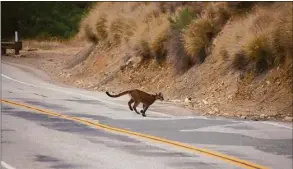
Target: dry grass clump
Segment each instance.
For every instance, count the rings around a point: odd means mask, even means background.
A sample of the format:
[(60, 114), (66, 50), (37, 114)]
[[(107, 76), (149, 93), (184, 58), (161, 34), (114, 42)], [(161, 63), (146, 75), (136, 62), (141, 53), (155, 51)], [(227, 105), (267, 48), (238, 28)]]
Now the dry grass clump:
[(155, 58), (158, 63), (161, 63), (166, 60), (167, 52), (166, 42), (167, 40), (167, 36), (166, 32), (162, 32), (156, 37), (151, 45), (152, 50)]
[[(134, 54), (138, 55), (142, 55), (145, 57), (155, 56), (158, 62), (165, 60), (167, 51), (164, 43), (167, 39), (166, 31), (169, 26), (167, 18), (169, 14), (168, 10), (163, 14), (160, 10), (158, 3), (148, 2), (117, 2), (113, 3), (107, 2), (99, 2), (93, 8), (89, 14), (82, 22), (80, 28), (82, 30), (92, 30), (83, 35), (89, 39), (93, 39), (93, 34), (99, 42), (106, 42), (110, 44), (110, 48), (124, 47), (126, 46), (131, 49), (134, 49)], [(165, 7), (169, 9), (171, 5), (176, 7), (183, 5), (180, 3), (171, 3)], [(146, 54), (149, 50), (151, 54)]]
[(109, 30), (109, 32), (112, 44), (117, 45), (119, 45), (121, 43), (124, 32), (124, 27), (125, 29), (124, 23), (126, 22), (125, 19), (126, 18), (120, 17), (115, 19), (111, 22)]
[(209, 45), (210, 45), (212, 36), (213, 36), (213, 26), (211, 22), (212, 21), (207, 18), (200, 18), (191, 23), (184, 32), (183, 35), (184, 47), (186, 52), (192, 59), (195, 63), (201, 63), (205, 60), (206, 56), (206, 50)]
[(142, 39), (135, 45), (134, 49), (136, 56), (140, 56), (142, 61), (142, 62), (147, 61), (153, 58), (152, 51), (151, 53), (151, 48), (149, 44), (146, 40)]
[(222, 56), (221, 52), (222, 48), (227, 49), (229, 58), (233, 56), (231, 66), (238, 70), (251, 70), (251, 68), (246, 69), (246, 67), (252, 65), (255, 72), (260, 73), (279, 65), (284, 62), (285, 58), (289, 58), (292, 57), (292, 52), (293, 48), (292, 41), (292, 3), (277, 3), (269, 4), (271, 3), (264, 5), (255, 5), (251, 13), (250, 13), (244, 17), (238, 18), (231, 22), (226, 26), (224, 28), (221, 35), (217, 37), (215, 49), (214, 49), (212, 54)]
[(232, 60), (231, 65), (234, 69), (241, 70), (249, 70), (245, 67), (253, 65), (256, 72), (262, 72), (282, 63), (288, 58), (292, 58), (292, 3), (279, 3), (229, 2), (162, 2), (158, 3), (150, 2), (99, 2), (93, 8), (88, 16), (81, 22), (81, 32), (84, 32), (84, 37), (94, 43), (107, 42), (111, 49), (118, 48), (127, 49), (136, 56), (140, 56), (144, 60), (155, 59), (159, 64), (167, 59), (173, 63), (176, 70), (183, 72), (198, 63), (203, 63), (212, 50), (213, 55), (221, 56), (223, 60), (228, 61)]
[(272, 66), (273, 64), (272, 52), (270, 46), (269, 38), (265, 35), (259, 35), (254, 37), (253, 37), (246, 43), (244, 47), (244, 51), (251, 61), (255, 62), (255, 71), (259, 73), (260, 73), (266, 70)]
[(108, 37), (107, 26), (107, 17), (105, 15), (101, 15), (103, 16), (98, 17), (97, 21), (95, 25), (97, 34), (97, 36), (100, 40), (104, 40)]
[(276, 64), (280, 64), (284, 63), (285, 58), (290, 56), (292, 60), (293, 58), (293, 35), (292, 37), (293, 31), (293, 20), (292, 15), (293, 17), (292, 7), (292, 3), (290, 3), (286, 9), (285, 9), (276, 23), (276, 27), (272, 34), (272, 46), (274, 50), (273, 51), (276, 58), (275, 61)]
[(192, 58), (193, 62), (198, 63), (203, 63), (208, 54), (208, 49), (209, 49), (213, 39), (218, 33), (230, 18), (230, 14), (228, 11), (228, 7), (226, 2), (219, 3), (210, 3), (205, 6), (202, 11), (200, 18), (195, 18), (192, 23), (187, 26), (183, 33), (184, 48), (185, 48), (187, 54)]
[(244, 51), (240, 51), (236, 53), (235, 53), (234, 57), (232, 61), (232, 67), (237, 70), (244, 70), (249, 62), (248, 58), (246, 56)]
[(84, 32), (86, 40), (87, 40), (93, 43), (97, 43), (98, 42), (98, 38), (94, 33), (91, 27), (87, 24), (84, 26)]

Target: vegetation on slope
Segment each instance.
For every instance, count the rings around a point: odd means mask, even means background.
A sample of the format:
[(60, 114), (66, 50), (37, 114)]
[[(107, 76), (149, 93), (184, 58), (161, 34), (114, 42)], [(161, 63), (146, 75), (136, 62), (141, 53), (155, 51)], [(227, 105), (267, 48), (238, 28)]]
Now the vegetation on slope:
[[(205, 59), (210, 53), (215, 45), (221, 48), (219, 55), (229, 55), (234, 56), (234, 67), (244, 69), (248, 63), (253, 63), (256, 72), (262, 72), (282, 63), (292, 50), (292, 16), (291, 3), (261, 3), (239, 2), (234, 3), (222, 2), (180, 2), (158, 3), (140, 2), (114, 3), (104, 2), (97, 4), (83, 20), (80, 29), (80, 36), (85, 38), (92, 42), (107, 45), (110, 49), (128, 45), (129, 49), (133, 51), (133, 55), (142, 57), (142, 60), (156, 59), (159, 64), (167, 60), (172, 62), (178, 71), (187, 70), (194, 65), (203, 63)], [(230, 30), (227, 32), (229, 37), (223, 37), (222, 42), (226, 40), (229, 44), (225, 42), (213, 45), (213, 41), (219, 34), (228, 21), (230, 21)], [(230, 53), (236, 49), (237, 53)], [(231, 49), (226, 49), (229, 45)]]
[[(94, 73), (99, 69), (102, 74), (90, 75), (103, 79), (101, 85), (108, 83), (112, 85), (120, 82), (138, 87), (144, 87), (148, 90), (152, 90), (156, 86), (155, 90), (162, 90), (167, 94), (178, 97), (210, 98), (212, 103), (218, 106), (216, 109), (231, 111), (244, 101), (254, 111), (249, 111), (250, 113), (259, 111), (277, 113), (288, 113), (292, 104), (292, 96), (288, 97), (292, 89), (292, 75), (293, 69), (292, 62), (293, 58), (292, 53), (293, 48), (292, 39), (292, 2), (286, 2), (117, 2), (113, 3), (107, 2), (102, 2), (96, 4), (85, 18), (81, 22), (78, 37), (87, 40), (97, 45), (96, 56), (89, 59), (83, 67), (88, 71), (92, 69)], [(140, 63), (125, 69), (132, 62), (135, 57), (140, 57)], [(100, 68), (91, 68), (92, 63), (104, 65)], [(112, 72), (112, 68), (120, 65), (120, 69)], [(233, 108), (227, 109), (227, 104), (233, 104)], [(209, 105), (205, 103), (194, 107), (201, 107)], [(172, 68), (178, 76), (172, 74)], [(143, 69), (139, 69), (142, 64)]]

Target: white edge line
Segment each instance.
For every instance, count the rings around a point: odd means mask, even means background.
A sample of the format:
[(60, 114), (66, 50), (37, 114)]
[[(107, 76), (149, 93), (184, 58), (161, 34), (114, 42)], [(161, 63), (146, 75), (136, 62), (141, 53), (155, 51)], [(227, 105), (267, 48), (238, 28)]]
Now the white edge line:
[[(291, 130), (292, 130), (292, 127), (291, 127), (284, 125), (272, 122), (269, 122), (265, 121), (260, 123), (267, 124), (279, 127), (284, 128)], [(193, 132), (199, 130), (197, 129), (182, 129), (178, 131), (182, 132)], [(241, 123), (235, 123), (238, 124), (252, 123), (256, 123), (258, 122), (244, 121), (238, 121)], [(216, 125), (220, 127), (222, 126), (225, 126), (236, 125), (234, 124), (228, 124), (224, 125)], [(217, 127), (215, 126), (208, 126), (211, 127)]]
[(291, 129), (292, 131), (293, 128), (288, 126), (282, 125), (277, 123), (269, 122), (263, 122), (261, 123), (268, 124), (276, 126), (281, 127), (288, 129)]
[[(102, 100), (98, 99), (98, 98), (83, 94), (79, 93), (66, 91), (64, 90), (60, 90), (52, 88), (45, 87), (41, 86), (36, 86), (38, 85), (31, 84), (24, 82), (18, 80), (10, 77), (6, 75), (2, 74), (0, 74), (4, 77), (10, 80), (23, 84), (33, 87), (46, 89), (49, 90), (60, 92), (68, 94), (75, 96), (77, 95), (88, 98), (100, 101), (101, 102), (108, 103), (106, 104), (111, 104), (116, 106), (127, 107), (120, 104), (115, 103)], [(172, 118), (173, 116), (173, 118), (176, 116), (164, 114), (162, 113), (151, 111), (154, 115), (155, 114), (163, 116)]]
[(4, 168), (9, 169), (17, 169), (15, 168), (3, 161), (1, 161), (1, 164)]
[(228, 124), (219, 125), (211, 126), (203, 127), (195, 129), (184, 129), (178, 130), (181, 132), (191, 132), (196, 131), (203, 128), (208, 128), (217, 127), (221, 127), (235, 125), (249, 123), (249, 122), (244, 121), (244, 122)]

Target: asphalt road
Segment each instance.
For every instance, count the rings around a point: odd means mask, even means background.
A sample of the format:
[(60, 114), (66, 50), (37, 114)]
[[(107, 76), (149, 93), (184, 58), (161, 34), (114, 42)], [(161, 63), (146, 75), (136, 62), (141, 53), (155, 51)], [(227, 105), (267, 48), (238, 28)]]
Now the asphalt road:
[[(127, 104), (128, 96), (115, 99), (111, 98), (100, 92), (93, 92), (53, 83), (43, 72), (19, 65), (18, 66), (2, 63), (2, 99), (24, 104), (65, 115), (115, 127), (179, 142), (227, 155), (254, 163), (268, 168), (281, 169), (292, 169), (292, 123), (243, 121), (223, 118), (207, 118), (200, 116), (176, 116), (163, 114), (167, 112), (181, 112), (188, 115), (188, 110), (165, 103), (157, 102), (150, 107), (145, 118), (129, 110)], [(194, 152), (178, 147), (117, 132), (112, 132), (97, 128), (59, 117), (55, 117), (21, 107), (8, 104), (2, 102), (1, 109), (1, 147), (2, 157), (1, 166), (7, 169), (80, 168), (84, 169), (91, 168), (119, 169), (182, 168), (186, 169), (241, 168), (233, 163), (214, 156), (209, 156), (200, 152)]]

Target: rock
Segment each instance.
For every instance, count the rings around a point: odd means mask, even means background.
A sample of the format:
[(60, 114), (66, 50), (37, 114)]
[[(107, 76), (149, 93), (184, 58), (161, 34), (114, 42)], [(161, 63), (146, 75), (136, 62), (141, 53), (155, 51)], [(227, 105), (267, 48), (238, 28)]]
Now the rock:
[(243, 115), (244, 116), (239, 117), (242, 119), (246, 119), (247, 117)]
[(266, 118), (266, 115), (265, 114), (261, 114), (260, 117), (262, 119)]
[(293, 117), (289, 116), (286, 116), (286, 118), (285, 116), (283, 120), (286, 121), (290, 122), (293, 121)]
[(76, 83), (76, 85), (80, 85), (82, 82), (79, 80), (77, 80)]
[(66, 77), (67, 78), (71, 77), (72, 75), (71, 74), (67, 74)]
[(133, 62), (132, 60), (128, 60), (125, 65), (128, 66), (134, 63)]
[(220, 112), (219, 109), (215, 108), (214, 111), (215, 113), (219, 113)]
[(202, 100), (204, 104), (208, 104), (208, 102), (207, 101), (203, 99), (204, 100)]
[(233, 100), (233, 95), (229, 95), (228, 98), (228, 100), (229, 102)]
[(99, 87), (94, 87), (94, 90), (97, 90), (98, 88)]
[(270, 85), (270, 81), (267, 80), (266, 83), (268, 85)]
[(185, 98), (184, 104), (185, 103), (190, 103), (191, 102), (191, 98), (187, 98), (189, 97)]
[(90, 84), (86, 87), (90, 88), (94, 86), (93, 84)]
[(223, 116), (229, 116), (229, 114), (228, 113), (224, 113)]

